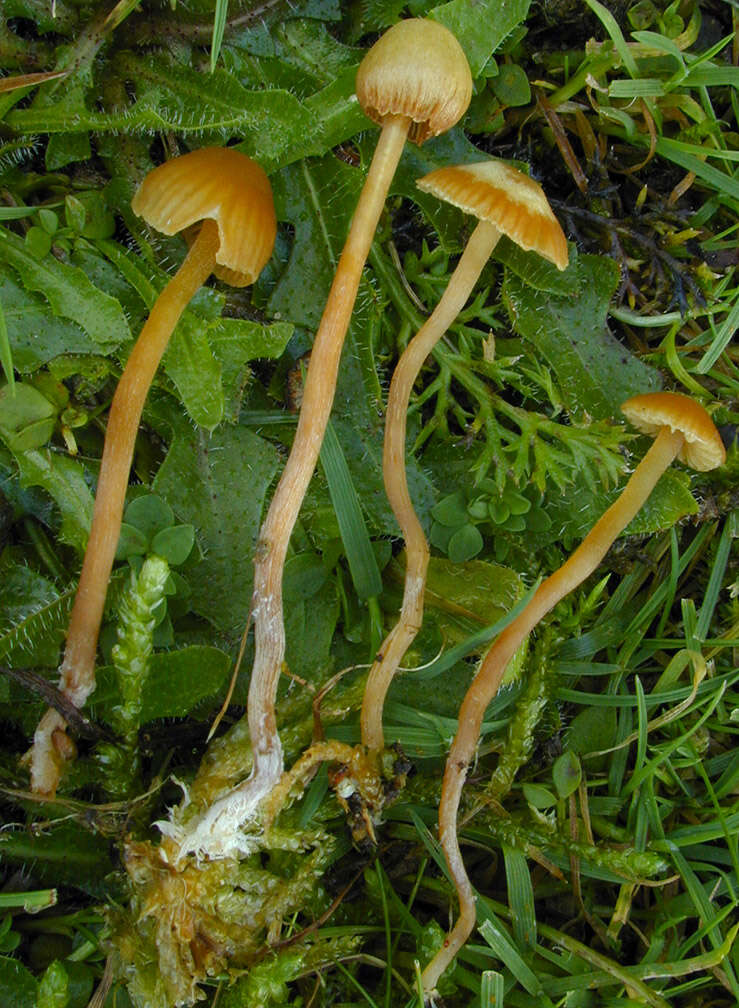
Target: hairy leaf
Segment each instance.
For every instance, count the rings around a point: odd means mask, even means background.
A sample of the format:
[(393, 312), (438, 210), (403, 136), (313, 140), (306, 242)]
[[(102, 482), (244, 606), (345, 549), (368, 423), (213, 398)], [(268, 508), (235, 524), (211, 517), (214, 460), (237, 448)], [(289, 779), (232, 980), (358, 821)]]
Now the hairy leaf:
[(59, 533), (60, 539), (82, 552), (86, 545), (92, 517), (93, 497), (84, 478), (82, 465), (71, 457), (47, 449), (32, 451), (20, 452), (15, 456), (23, 486), (40, 486), (49, 493), (57, 505), (61, 514), (61, 524)]
[(238, 418), (242, 395), (251, 373), (249, 364), (256, 359), (275, 359), (281, 355), (294, 330), (291, 324), (284, 322), (276, 322), (270, 325), (241, 319), (223, 318), (209, 326), (208, 335), (212, 350), (222, 369), (222, 378), (225, 401), (225, 417), (234, 423)]
[(661, 384), (659, 373), (636, 358), (609, 333), (606, 321), (607, 310), (619, 278), (618, 267), (608, 258), (586, 255), (578, 259), (579, 292), (557, 296), (547, 291), (533, 289), (509, 272), (505, 281), (504, 295), (516, 329), (534, 344), (556, 375), (566, 408), (574, 417), (600, 419), (620, 416), (619, 405), (632, 395), (658, 390)]
[(17, 1008), (37, 1008), (37, 999), (38, 985), (36, 980), (30, 972), (17, 960), (4, 956), (0, 956), (0, 1000), (3, 1004)]
[(3, 559), (0, 563), (0, 661), (15, 666), (31, 666), (40, 665), (52, 667), (57, 664), (62, 632), (71, 603), (71, 592), (66, 592), (61, 595), (52, 583), (28, 567)]
[(471, 68), (473, 77), (477, 77), (492, 55), (518, 25), (522, 24), (527, 16), (530, 0), (452, 0), (430, 11), (430, 16), (450, 29), (457, 38), (465, 51)]
[(0, 276), (0, 299), (3, 305), (7, 326), (8, 342), (12, 352), (13, 365), (22, 374), (30, 374), (52, 359), (62, 354), (91, 353), (100, 351), (96, 343), (88, 337), (80, 327), (62, 318), (50, 316), (47, 303), (39, 293), (26, 290), (9, 270)]
[(221, 630), (234, 634), (245, 625), (250, 607), (253, 575), (251, 559), (260, 523), (265, 493), (277, 469), (277, 454), (274, 448), (251, 431), (237, 427), (225, 427), (208, 436), (204, 431), (180, 427), (154, 483), (154, 490), (172, 505), (178, 518), (194, 525), (202, 558), (186, 567), (188, 579), (199, 586), (192, 599), (193, 609)]
[(130, 331), (124, 314), (118, 302), (94, 286), (80, 268), (63, 263), (50, 255), (39, 261), (32, 256), (18, 237), (6, 229), (0, 229), (0, 260), (15, 271), (26, 289), (40, 293), (48, 302), (55, 315), (75, 323), (106, 352), (130, 338)]

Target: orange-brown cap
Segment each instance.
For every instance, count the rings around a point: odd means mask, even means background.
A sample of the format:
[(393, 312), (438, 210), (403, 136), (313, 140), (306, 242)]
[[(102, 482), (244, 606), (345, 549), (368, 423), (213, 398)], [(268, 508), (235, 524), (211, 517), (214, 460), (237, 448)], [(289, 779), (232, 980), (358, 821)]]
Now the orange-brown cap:
[(381, 125), (387, 115), (405, 115), (413, 121), (408, 138), (420, 145), (427, 139), (443, 133), (456, 124), (468, 108), (472, 92), (471, 72), (465, 55), (457, 39), (447, 28), (432, 20), (411, 18), (399, 22), (386, 31), (364, 57), (357, 72), (356, 92), (360, 105), (367, 116)]
[(262, 168), (247, 156), (231, 148), (206, 147), (167, 161), (149, 173), (139, 187), (132, 200), (132, 209), (150, 225), (166, 235), (173, 235), (205, 219), (213, 219), (219, 227), (220, 244), (216, 257), (216, 275), (233, 286), (245, 286), (254, 282), (271, 255), (276, 235), (276, 219), (270, 183)]
[(491, 159), (486, 161), (467, 165), (449, 166), (438, 169), (418, 180), (417, 185), (422, 191), (430, 193), (491, 224), (514, 241), (523, 249), (535, 251), (555, 264), (562, 271), (568, 265), (568, 249), (565, 236), (539, 184), (512, 166), (498, 159)]
[(683, 394), (668, 392), (659, 392), (631, 397), (620, 408), (630, 423), (643, 433), (655, 436), (664, 427), (683, 436), (684, 444), (678, 455), (679, 459), (698, 471), (708, 471), (723, 464), (726, 457), (725, 449), (719, 434), (709, 414), (698, 402)]

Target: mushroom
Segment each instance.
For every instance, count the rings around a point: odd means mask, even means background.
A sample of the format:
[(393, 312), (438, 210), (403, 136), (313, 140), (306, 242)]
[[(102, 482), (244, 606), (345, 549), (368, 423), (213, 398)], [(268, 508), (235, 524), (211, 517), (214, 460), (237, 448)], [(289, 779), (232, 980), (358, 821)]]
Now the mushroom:
[(382, 128), (314, 341), (304, 385), (301, 409), (292, 448), (260, 533), (255, 556), (255, 577), (252, 612), (255, 634), (255, 657), (251, 676), (247, 712), (254, 766), (248, 779), (213, 805), (187, 836), (182, 837), (183, 853), (223, 853), (224, 836), (232, 835), (238, 849), (238, 824), (255, 817), (257, 808), (280, 778), (284, 762), (273, 709), (285, 648), (282, 591), (283, 570), (290, 536), (316, 463), (332, 405), (341, 352), (365, 262), (394, 172), (407, 139), (419, 144), (453, 127), (465, 112), (471, 97), (471, 74), (464, 52), (452, 33), (438, 23), (423, 19), (406, 19), (391, 27), (364, 56), (356, 77), (356, 95), (365, 113)]
[(439, 836), (459, 900), (460, 916), (438, 953), (425, 968), (422, 977), (424, 993), (430, 996), (442, 974), (470, 935), (475, 923), (475, 901), (473, 889), (465, 870), (457, 838), (457, 812), (468, 766), (473, 758), (483, 717), (488, 705), (499, 689), (507, 664), (533, 627), (565, 596), (596, 570), (610, 547), (645, 503), (662, 474), (677, 457), (697, 471), (707, 471), (722, 465), (726, 457), (723, 443), (709, 415), (702, 406), (687, 396), (667, 391), (635, 396), (620, 407), (628, 420), (639, 430), (657, 438), (634, 471), (621, 494), (595, 525), (569, 559), (556, 571), (542, 582), (527, 605), (500, 635), (485, 657), (466, 694), (459, 712), (459, 726), (448, 756), (443, 780), (439, 812)]
[[(158, 297), (130, 355), (114, 395), (109, 415), (89, 537), (71, 617), (61, 671), (60, 689), (80, 709), (95, 687), (95, 658), (107, 587), (118, 541), (134, 445), (147, 393), (172, 333), (185, 307), (212, 272), (234, 287), (252, 284), (270, 257), (276, 234), (276, 220), (269, 180), (259, 165), (233, 148), (205, 148), (168, 161), (148, 174), (134, 196), (131, 209), (158, 230), (169, 236), (202, 222), (183, 264)], [(48, 710), (37, 727), (29, 760), (33, 792), (53, 796), (69, 749), (65, 719), (54, 709)]]
[(416, 182), (419, 188), (476, 216), (479, 221), (436, 309), (407, 346), (397, 366), (391, 384), (387, 406), (383, 464), (386, 492), (405, 540), (407, 563), (403, 601), (399, 621), (386, 637), (369, 672), (361, 714), (362, 742), (371, 750), (380, 751), (384, 744), (382, 717), (384, 701), (395, 672), (421, 626), (429, 547), (409, 495), (405, 464), (406, 415), (412, 387), (425, 359), (464, 306), (502, 233), (526, 250), (535, 250), (563, 271), (569, 262), (566, 239), (540, 185), (504, 161), (494, 159), (479, 163), (440, 168)]

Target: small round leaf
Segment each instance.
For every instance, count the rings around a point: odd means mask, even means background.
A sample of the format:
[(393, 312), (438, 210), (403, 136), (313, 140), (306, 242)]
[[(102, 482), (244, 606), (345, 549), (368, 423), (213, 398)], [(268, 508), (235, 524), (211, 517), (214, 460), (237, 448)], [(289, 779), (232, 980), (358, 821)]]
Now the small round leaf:
[(173, 525), (174, 519), (174, 513), (171, 507), (161, 498), (154, 494), (147, 494), (133, 500), (126, 508), (124, 516), (125, 522), (138, 528), (150, 542), (161, 531)]
[(473, 558), (479, 553), (483, 546), (483, 538), (476, 526), (468, 524), (454, 532), (448, 543), (448, 555), (451, 562), (461, 563)]
[(167, 528), (155, 534), (151, 541), (151, 548), (152, 552), (162, 557), (172, 565), (177, 565), (183, 563), (190, 553), (194, 544), (194, 527), (188, 523)]
[(574, 752), (568, 750), (557, 759), (552, 769), (553, 781), (559, 797), (565, 799), (574, 793), (579, 786), (582, 778), (582, 771), (580, 761)]

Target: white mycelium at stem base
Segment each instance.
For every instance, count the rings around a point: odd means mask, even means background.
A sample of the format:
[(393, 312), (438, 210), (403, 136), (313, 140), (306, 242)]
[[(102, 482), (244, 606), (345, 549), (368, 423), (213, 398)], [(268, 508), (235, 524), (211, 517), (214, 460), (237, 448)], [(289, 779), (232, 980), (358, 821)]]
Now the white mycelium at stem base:
[(304, 384), (300, 415), (291, 451), (260, 533), (256, 549), (252, 617), (255, 630), (255, 656), (250, 685), (247, 714), (254, 762), (249, 779), (218, 801), (181, 837), (182, 853), (219, 856), (230, 843), (235, 854), (245, 841), (234, 826), (254, 818), (258, 807), (279, 779), (284, 765), (274, 712), (277, 686), (285, 652), (282, 588), (283, 571), (289, 540), (315, 466), (332, 406), (339, 363), (362, 272), (392, 178), (407, 138), (419, 143), (450, 128), (462, 117), (470, 101), (472, 84), (469, 67), (460, 45), (449, 31), (433, 21), (411, 18), (394, 25), (368, 52), (358, 70), (356, 92), (364, 111), (383, 127), (316, 335)]
[(384, 747), (382, 712), (387, 691), (404, 655), (421, 627), (429, 548), (409, 494), (405, 463), (406, 415), (412, 388), (424, 361), (464, 306), (502, 233), (526, 250), (534, 250), (564, 270), (568, 261), (567, 242), (540, 186), (515, 168), (497, 159), (476, 164), (444, 167), (418, 181), (419, 188), (457, 206), (480, 219), (436, 309), (408, 345), (397, 366), (391, 384), (387, 408), (383, 463), (383, 473), (388, 498), (405, 539), (407, 564), (403, 602), (399, 621), (383, 642), (368, 677), (361, 715), (362, 743), (377, 752)]
[(463, 701), (459, 714), (459, 727), (446, 762), (439, 813), (439, 836), (460, 904), (460, 917), (439, 951), (422, 973), (424, 993), (431, 995), (438, 980), (467, 940), (475, 925), (475, 904), (472, 886), (466, 872), (457, 837), (457, 814), (468, 767), (474, 756), (485, 711), (499, 689), (508, 662), (535, 625), (563, 598), (596, 570), (613, 542), (643, 506), (663, 472), (677, 457), (701, 472), (723, 464), (726, 452), (708, 413), (692, 399), (675, 393), (655, 393), (634, 397), (623, 404), (622, 409), (629, 420), (643, 432), (658, 435), (647, 454), (632, 475), (622, 493), (596, 524), (565, 564), (542, 583), (527, 606), (501, 634), (484, 659)]
[[(171, 235), (204, 221), (182, 265), (158, 297), (130, 355), (114, 395), (109, 414), (91, 528), (70, 622), (59, 688), (80, 709), (95, 688), (95, 657), (108, 583), (117, 547), (135, 442), (147, 394), (173, 330), (192, 297), (213, 272), (233, 286), (251, 285), (271, 255), (277, 229), (270, 184), (261, 167), (240, 152), (227, 148), (203, 148), (167, 162), (150, 172), (133, 198), (132, 209), (160, 232)], [(65, 759), (70, 753), (64, 718), (54, 709), (48, 710), (37, 727), (29, 757), (32, 789), (39, 794), (54, 795)]]

